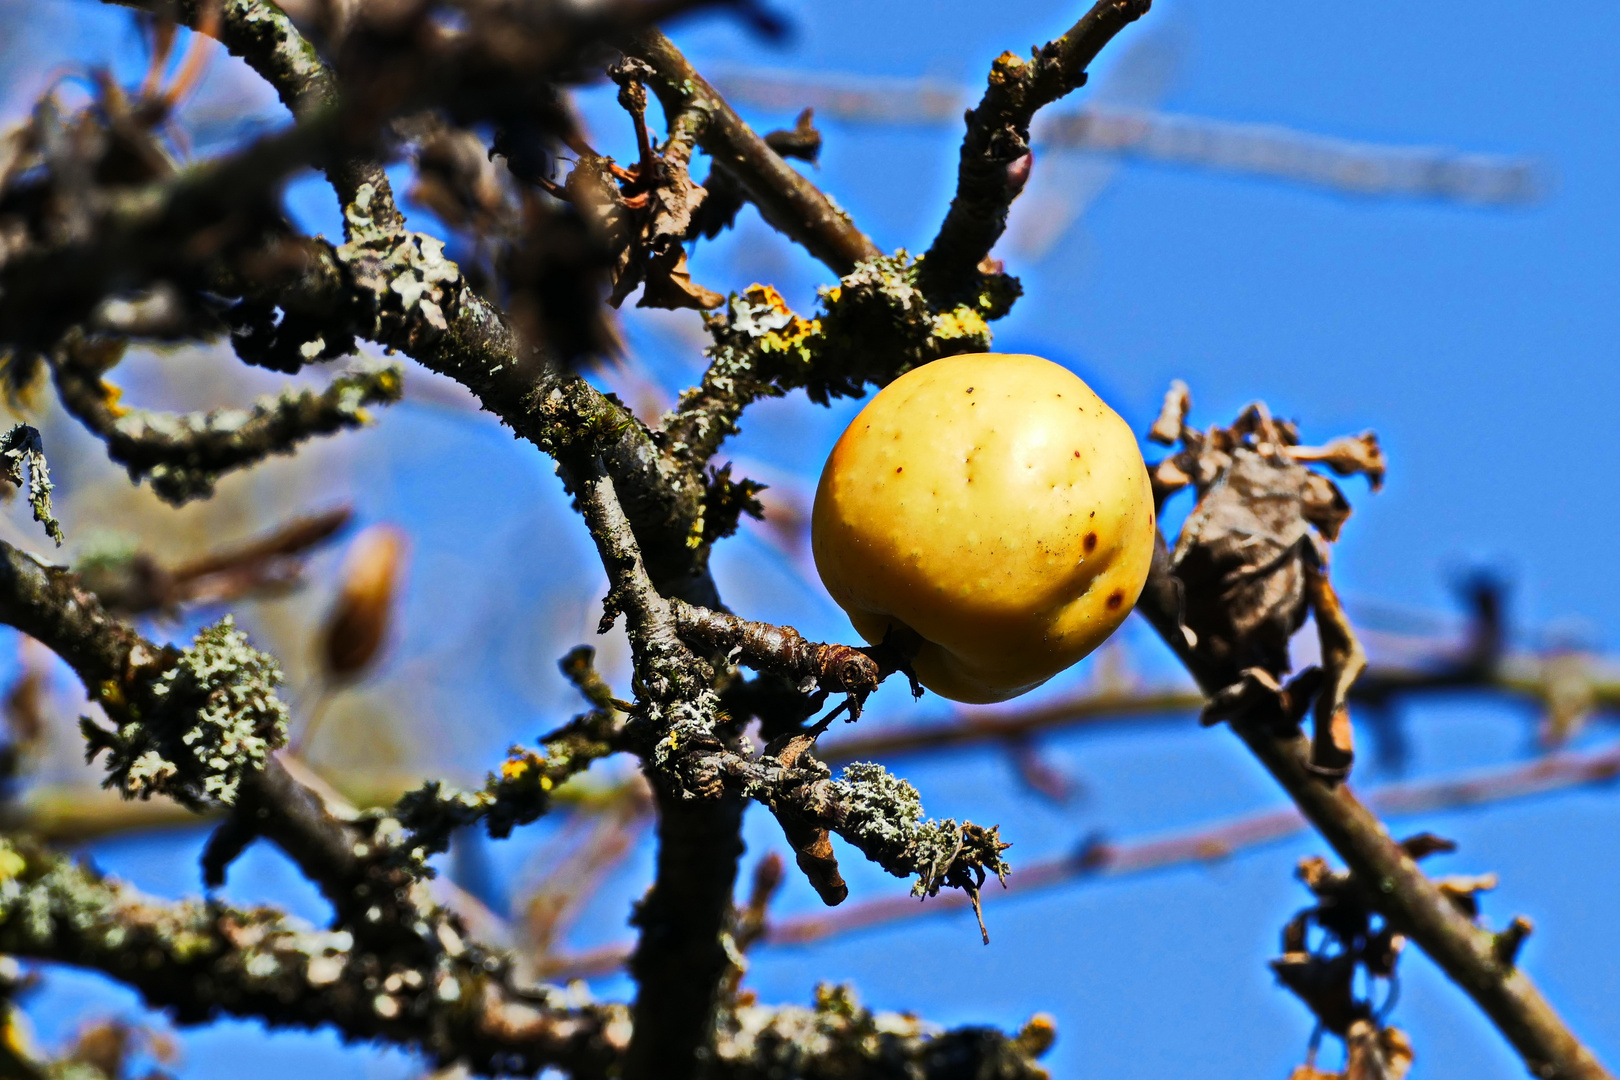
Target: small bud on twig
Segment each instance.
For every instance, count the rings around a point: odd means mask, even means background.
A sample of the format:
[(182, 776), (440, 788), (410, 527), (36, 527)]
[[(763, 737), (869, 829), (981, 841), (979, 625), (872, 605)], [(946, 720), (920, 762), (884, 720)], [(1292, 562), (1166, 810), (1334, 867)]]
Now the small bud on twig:
[(368, 528), (355, 539), (343, 566), (341, 590), (328, 619), (322, 641), (323, 674), (330, 681), (349, 680), (361, 674), (374, 659), (388, 630), (404, 552), (404, 536), (393, 526), (381, 525)]
[(1533, 931), (1534, 927), (1532, 921), (1523, 916), (1515, 916), (1507, 928), (1494, 936), (1493, 951), (1498, 961), (1505, 967), (1514, 967), (1519, 952), (1525, 940)]

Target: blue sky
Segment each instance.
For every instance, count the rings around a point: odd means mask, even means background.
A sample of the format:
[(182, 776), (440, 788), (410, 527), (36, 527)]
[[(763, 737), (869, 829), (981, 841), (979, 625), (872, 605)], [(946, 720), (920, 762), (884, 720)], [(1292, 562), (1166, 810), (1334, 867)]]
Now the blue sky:
[[(1028, 293), (997, 331), (997, 348), (1041, 354), (1071, 366), (1141, 431), (1172, 377), (1191, 383), (1197, 423), (1225, 421), (1256, 397), (1299, 422), (1310, 441), (1374, 427), (1391, 457), (1387, 490), (1371, 497), (1359, 479), (1344, 485), (1357, 509), (1334, 556), (1337, 581), (1352, 598), (1447, 610), (1455, 572), (1484, 562), (1510, 574), (1519, 640), (1534, 645), (1548, 626), (1572, 627), (1592, 647), (1620, 647), (1620, 578), (1609, 565), (1617, 491), (1604, 449), (1620, 392), (1616, 174), (1618, 8), (1589, 3), (1535, 13), (1508, 2), (1326, 5), (1163, 0), (1126, 37), (1173, 26), (1193, 47), (1164, 108), (1360, 139), (1531, 155), (1552, 182), (1542, 203), (1513, 211), (1356, 200), (1267, 181), (1127, 163), (1067, 238), (1035, 264), (1009, 261)], [(952, 1023), (1018, 1024), (1037, 1009), (1056, 1015), (1060, 1038), (1048, 1061), (1056, 1077), (1282, 1077), (1300, 1059), (1311, 1022), (1265, 969), (1283, 922), (1307, 901), (1291, 867), (1325, 846), (1306, 837), (1208, 866), (988, 900), (993, 945), (981, 946), (969, 916), (938, 916), (758, 956), (749, 980), (763, 1000), (807, 1003), (816, 980), (852, 980), (867, 1003)], [(361, 517), (403, 522), (417, 545), (404, 654), (475, 640), (487, 655), (445, 690), (474, 701), (452, 755), (465, 774), (575, 708), (548, 665), (577, 638), (601, 578), (545, 462), (488, 421), (407, 404), (362, 437)], [(1022, 790), (1002, 754), (982, 749), (893, 764), (917, 784), (931, 813), (1002, 823), (1015, 862), (1057, 855), (1097, 829), (1122, 840), (1280, 805), (1280, 795), (1227, 732), (1183, 719), (1049, 740), (1050, 756), (1086, 784), (1083, 799), (1058, 807)], [(1620, 1064), (1620, 928), (1610, 915), (1620, 878), (1620, 800), (1600, 789), (1402, 822), (1399, 830), (1433, 829), (1462, 843), (1436, 870), (1502, 875), (1484, 910), (1494, 926), (1525, 913), (1537, 924), (1522, 963), (1604, 1060)], [(1045, 40), (1072, 22), (1079, 5), (827, 1), (779, 5), (797, 29), (785, 47), (766, 47), (722, 19), (695, 20), (673, 34), (699, 67), (742, 64), (936, 78), (978, 86), (994, 54)], [(816, 178), (884, 248), (924, 249), (949, 199), (959, 132), (822, 124), (827, 146)], [(1413, 1036), (1416, 1080), (1522, 1075), (1517, 1060), (1464, 996), (1411, 950), (1393, 1020)], [(233, 1023), (187, 1037), (182, 1076), (281, 1076), (290, 1068), (369, 1079), (410, 1075), (407, 1057)], [(1407, 708), (1411, 777), (1504, 763), (1534, 752), (1526, 712), (1473, 697)], [(831, 639), (851, 637), (838, 609), (747, 533), (715, 555), (723, 592), (739, 611)], [(802, 308), (829, 276), (746, 211), (734, 233), (698, 249), (693, 274), (716, 290), (771, 280)], [(817, 410), (799, 398), (758, 406), (728, 453), (810, 483), (857, 402)], [(28, 4), (42, 57), (129, 54), (121, 17), (90, 5)], [(166, 895), (192, 891), (200, 833), (98, 846), (99, 864)], [(451, 574), (499, 566), (476, 596), (511, 590), (489, 619), (524, 621), (540, 655), (506, 656), (477, 629), (476, 603), (448, 627), (433, 617)], [(89, 1011), (135, 1006), (94, 977), (55, 973), (31, 1009), (51, 1038)], [(667, 319), (626, 316), (631, 349), (671, 392), (694, 376), (700, 359)], [(256, 849), (233, 874), (228, 896), (282, 900), (318, 919), (321, 905), (275, 854)], [(646, 850), (613, 881), (572, 938), (579, 947), (624, 937), (628, 902), (645, 886)], [(629, 133), (596, 94), (587, 111), (602, 147), (625, 151)], [(904, 885), (846, 859), (855, 899), (897, 893)], [(886, 689), (874, 717), (898, 722), (943, 711)], [(781, 843), (774, 823), (756, 811), (748, 819), (749, 862)], [(323, 193), (301, 186), (291, 201), (307, 221), (334, 230)], [(544, 826), (489, 852), (498, 869), (518, 869)], [(1145, 671), (1171, 670), (1136, 625), (1126, 639)], [(793, 880), (779, 910), (814, 910), (815, 895)], [(451, 466), (466, 453), (485, 463), (476, 479)], [(598, 989), (626, 996), (629, 984), (614, 978)], [(792, 117), (749, 114), (763, 128)]]

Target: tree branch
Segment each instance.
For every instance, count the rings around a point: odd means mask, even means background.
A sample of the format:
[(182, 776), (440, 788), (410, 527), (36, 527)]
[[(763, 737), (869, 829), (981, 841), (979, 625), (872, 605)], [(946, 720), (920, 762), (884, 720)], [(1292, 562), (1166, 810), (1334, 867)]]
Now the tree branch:
[(397, 365), (343, 373), (323, 390), (285, 388), (279, 395), (260, 397), (250, 409), (215, 409), (206, 413), (174, 414), (127, 408), (118, 402), (118, 391), (68, 357), (58, 356), (52, 364), (55, 383), (65, 408), (106, 443), (109, 457), (126, 467), (133, 483), (147, 478), (154, 493), (173, 506), (209, 496), (222, 474), (255, 464), (273, 454), (289, 454), (306, 439), (364, 425), (371, 419), (365, 406), (397, 402), (402, 394), (402, 371)]
[[(660, 873), (641, 910), (643, 933), (632, 967), (639, 985), (635, 1015), (642, 1024), (629, 1052), (628, 1076), (649, 1076), (656, 1070), (692, 1069), (728, 962), (718, 937), (729, 903), (740, 846), (735, 835), (741, 795), (762, 802), (776, 813), (791, 837), (808, 827), (834, 830), (891, 873), (919, 876), (915, 892), (931, 896), (943, 885), (959, 886), (975, 894), (988, 873), (1006, 875), (997, 830), (925, 820), (915, 789), (874, 765), (852, 765), (838, 781), (806, 752), (814, 739), (804, 736), (757, 760), (733, 748), (738, 736), (724, 725), (708, 668), (680, 640), (675, 606), (658, 592), (645, 570), (630, 522), (618, 504), (614, 484), (598, 459), (570, 460), (565, 473), (609, 572), (608, 620), (621, 611), (626, 615), (641, 697), (634, 724), (660, 800)], [(815, 854), (825, 898), (834, 903), (843, 898), (828, 848)]]
[(800, 735), (756, 760), (733, 748), (734, 734), (724, 729), (707, 666), (680, 641), (676, 606), (660, 595), (643, 569), (633, 532), (616, 499), (613, 484), (598, 462), (583, 462), (568, 473), (612, 582), (606, 619), (624, 611), (643, 694), (631, 735), (652, 744), (641, 751), (660, 777), (675, 782), (689, 797), (719, 798), (727, 789), (760, 801), (781, 815), (835, 831), (896, 877), (917, 874), (916, 893), (933, 896), (945, 883), (975, 891), (987, 872), (1003, 878), (1007, 870), (997, 832), (967, 823), (925, 821), (916, 790), (876, 765), (856, 763), (837, 780), (808, 753), (815, 736)]
[(42, 848), (1, 838), (5, 875), (0, 885), (0, 948), (8, 954), (98, 970), (136, 989), (150, 1006), (170, 1009), (181, 1024), (205, 1023), (220, 1014), (261, 1019), (273, 1027), (317, 1028), (330, 1023), (348, 1039), (379, 1039), (418, 1049), (441, 1063), (464, 1062), (483, 1074), (533, 1074), (553, 1065), (580, 1079), (608, 1076), (623, 1045), (624, 1010), (611, 1005), (563, 1006), (549, 990), (516, 987), (504, 961), (462, 941), (445, 925), (442, 954), (426, 963), (363, 950), (347, 930), (318, 931), (269, 908), (237, 909), (214, 902), (161, 903)]
[[(297, 120), (306, 121), (323, 112), (334, 112), (339, 104), (339, 88), (335, 77), (281, 9), (265, 0), (171, 0), (105, 0), (141, 10), (158, 10), (196, 31), (213, 32), (231, 55), (241, 58), (276, 90), (279, 98)], [(326, 163), (324, 169), (343, 206), (353, 205), (363, 187), (370, 187), (369, 217), (372, 225), (392, 231), (402, 230), (405, 220), (393, 202), (391, 189), (380, 163), (352, 157)]]
[(272, 531), (239, 544), (224, 546), (200, 557), (167, 566), (147, 550), (117, 551), (93, 554), (73, 566), (86, 590), (95, 593), (109, 611), (128, 616), (155, 611), (174, 613), (184, 604), (224, 602), (252, 594), (279, 594), (299, 586), (305, 560), (313, 549), (327, 542), (352, 520), (352, 509), (343, 507), (293, 519)]
[(683, 741), (723, 746), (709, 670), (677, 637), (671, 602), (661, 596), (646, 571), (632, 526), (619, 502), (614, 483), (598, 458), (577, 460), (565, 473), (607, 570), (612, 588), (605, 605), (604, 628), (620, 610), (626, 615), (644, 717), (656, 746), (642, 748), (659, 806), (659, 846), (656, 878), (634, 919), (642, 934), (630, 966), (638, 987), (633, 1012), (635, 1027), (624, 1063), (626, 1080), (681, 1079), (698, 1075), (705, 1047), (710, 1044), (720, 985), (730, 963), (720, 937), (727, 916), (742, 844), (740, 836), (742, 801), (707, 776), (678, 767), (688, 754), (675, 754)]
[(900, 669), (901, 659), (892, 651), (870, 646), (862, 647), (808, 642), (794, 628), (741, 619), (729, 614), (674, 601), (673, 610), (678, 634), (690, 645), (708, 655), (724, 654), (761, 671), (766, 671), (792, 681), (805, 692), (816, 689), (847, 693), (851, 703), (852, 719), (859, 716), (861, 703), (887, 676)]
[[(1551, 1080), (1605, 1080), (1611, 1075), (1576, 1037), (1521, 969), (1501, 963), (1494, 951), (1494, 936), (1472, 923), (1394, 842), (1375, 815), (1356, 798), (1347, 784), (1335, 784), (1309, 771), (1309, 740), (1296, 729), (1279, 731), (1275, 719), (1257, 709), (1231, 719), (1229, 724), (1360, 880), (1379, 883), (1372, 899), (1381, 914), (1424, 949), (1451, 978), (1472, 997), (1524, 1059), (1533, 1074)], [(1209, 695), (1238, 681), (1241, 673), (1191, 646), (1182, 630), (1180, 585), (1171, 572), (1162, 539), (1138, 607)]]
[[(1182, 865), (1215, 862), (1292, 836), (1310, 827), (1298, 808), (1291, 807), (1135, 842), (1114, 842), (1095, 837), (1059, 858), (1023, 864), (1008, 885), (1008, 893), (1022, 894), (1083, 880), (1134, 875)], [(1490, 805), (1584, 787), (1612, 786), (1620, 775), (1620, 747), (1583, 754), (1554, 756), (1499, 770), (1381, 787), (1367, 793), (1368, 806), (1395, 817)], [(966, 894), (946, 894), (933, 904), (919, 905), (909, 896), (884, 897), (850, 905), (837, 911), (768, 921), (759, 940), (766, 944), (800, 945), (882, 924), (963, 909), (970, 905)], [(630, 945), (620, 942), (576, 954), (549, 958), (539, 966), (544, 978), (563, 981), (604, 976), (620, 969), (630, 954)]]
[(812, 400), (824, 404), (837, 396), (861, 396), (868, 384), (884, 385), (904, 372), (943, 356), (988, 350), (992, 341), (988, 322), (1005, 314), (1016, 295), (1002, 288), (1005, 279), (987, 278), (974, 296), (954, 306), (935, 308), (919, 287), (921, 265), (902, 252), (861, 262), (834, 288), (821, 292), (822, 311), (808, 320), (794, 313), (774, 288), (757, 285), (730, 299), (728, 318), (709, 322), (714, 344), (706, 351), (711, 361), (699, 386), (684, 393), (678, 409), (665, 418), (661, 434), (671, 456), (700, 467), (737, 428), (743, 410), (756, 400), (804, 389)]
[(694, 109), (708, 116), (698, 135), (699, 144), (718, 166), (732, 176), (768, 223), (804, 247), (841, 277), (860, 263), (882, 253), (854, 224), (848, 216), (750, 129), (663, 33), (654, 29), (633, 36), (625, 45), (626, 53), (650, 65), (654, 74), (651, 84), (669, 118)]
[(1113, 36), (1147, 12), (1152, 0), (1101, 0), (1065, 34), (1036, 50), (1029, 61), (1007, 51), (992, 64), (987, 89), (978, 106), (966, 115), (967, 130), (960, 153), (957, 190), (946, 217), (924, 260), (923, 286), (930, 296), (950, 300), (977, 291), (980, 266), (1004, 231), (1009, 207), (1027, 182), (1033, 158), (1029, 146), (1029, 126), (1036, 111), (1085, 83), (1086, 68)]

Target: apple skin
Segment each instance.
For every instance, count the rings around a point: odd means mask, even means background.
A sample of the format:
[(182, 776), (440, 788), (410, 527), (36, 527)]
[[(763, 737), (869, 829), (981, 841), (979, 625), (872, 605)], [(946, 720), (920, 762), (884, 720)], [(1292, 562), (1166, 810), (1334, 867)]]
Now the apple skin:
[(817, 491), (812, 520), (812, 550), (823, 583), (865, 640), (876, 645), (888, 637), (907, 651), (922, 685), (949, 699), (977, 704), (1007, 700), (1035, 688), (1090, 653), (1121, 624), (1141, 594), (1151, 562), (1156, 521), (1148, 472), (1130, 427), (1073, 373), (1041, 357), (1016, 354), (965, 354), (938, 360), (905, 373), (877, 394), (846, 429), (827, 460)]

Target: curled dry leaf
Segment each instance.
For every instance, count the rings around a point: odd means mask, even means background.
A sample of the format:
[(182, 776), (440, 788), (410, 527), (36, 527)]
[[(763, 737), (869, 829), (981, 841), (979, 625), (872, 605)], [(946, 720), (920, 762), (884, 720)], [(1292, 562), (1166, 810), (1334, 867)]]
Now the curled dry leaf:
[[(1327, 575), (1328, 550), (1351, 511), (1335, 482), (1301, 464), (1302, 459), (1330, 464), (1349, 458), (1352, 442), (1366, 464), (1377, 452), (1377, 441), (1370, 433), (1355, 440), (1337, 440), (1321, 451), (1300, 449), (1295, 425), (1274, 419), (1262, 403), (1251, 404), (1230, 427), (1198, 431), (1185, 423), (1191, 395), (1183, 383), (1171, 387), (1149, 437), (1158, 442), (1179, 441), (1181, 447), (1151, 470), (1158, 501), (1188, 485), (1198, 497), (1170, 555), (1170, 567), (1181, 588), (1181, 624), (1196, 651), (1232, 673), (1230, 685), (1212, 695), (1208, 720), (1254, 712), (1268, 691), (1276, 706), (1267, 710), (1289, 725), (1296, 722), (1315, 696), (1315, 735), (1310, 763), (1314, 771), (1333, 781), (1348, 775), (1355, 754), (1346, 703), (1350, 688), (1365, 666), (1365, 657)], [(1283, 686), (1290, 669), (1289, 642), (1309, 614), (1316, 616), (1323, 660), (1320, 670), (1308, 669)]]

